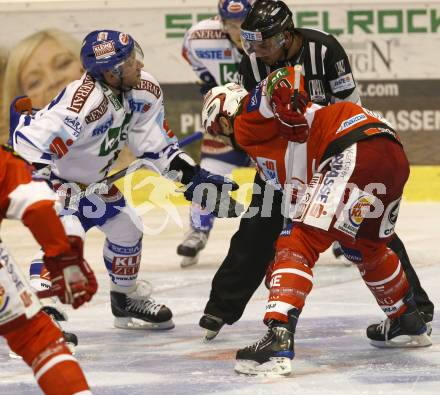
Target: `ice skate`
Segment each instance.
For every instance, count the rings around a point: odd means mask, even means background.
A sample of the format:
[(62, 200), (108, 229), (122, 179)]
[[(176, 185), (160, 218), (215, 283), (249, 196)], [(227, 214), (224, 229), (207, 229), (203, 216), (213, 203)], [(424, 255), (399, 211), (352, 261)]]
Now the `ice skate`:
[(218, 317), (208, 314), (204, 314), (201, 318), (199, 322), (199, 326), (205, 329), (204, 341), (208, 341), (213, 340), (218, 334), (221, 329), (225, 323), (222, 318)]
[(135, 289), (128, 294), (114, 291), (110, 291), (112, 312), (115, 317), (114, 326), (123, 329), (143, 329), (162, 330), (175, 328), (172, 319), (172, 313), (170, 309), (164, 305), (155, 303), (150, 296), (151, 290), (151, 286), (147, 283), (143, 281), (137, 281)]
[[(432, 329), (431, 323), (426, 323), (417, 309), (413, 301), (405, 302), (408, 307), (404, 313), (395, 319), (386, 319), (380, 323), (371, 325), (368, 327), (366, 332), (371, 344), (374, 346), (382, 348), (401, 348), (424, 347), (433, 345), (430, 337)], [(411, 294), (409, 298), (413, 298)]]
[(198, 254), (194, 257), (183, 257), (180, 264), (181, 268), (186, 268), (186, 267), (194, 265), (198, 263), (199, 259), (199, 254)]
[(194, 229), (191, 229), (187, 234), (185, 238), (181, 244), (177, 248), (177, 254), (184, 257), (181, 263), (182, 268), (197, 264), (199, 256), (199, 252), (205, 248), (208, 238), (209, 233)]
[(275, 322), (269, 327), (268, 331), (264, 337), (252, 345), (239, 350), (236, 355), (236, 362), (234, 370), (239, 373), (248, 375), (265, 376), (287, 376), (292, 372), (291, 362), (294, 357), (294, 334), (288, 329), (286, 324)]

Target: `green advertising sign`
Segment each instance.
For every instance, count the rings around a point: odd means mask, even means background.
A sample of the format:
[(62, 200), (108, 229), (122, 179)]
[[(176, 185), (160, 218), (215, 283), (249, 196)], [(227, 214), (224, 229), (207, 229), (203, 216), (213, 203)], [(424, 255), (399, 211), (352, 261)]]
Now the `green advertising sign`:
[[(334, 11), (327, 11), (321, 10), (313, 11), (298, 11), (294, 13), (294, 21), (296, 27), (305, 27), (318, 28), (334, 35), (354, 35), (359, 33), (368, 34), (388, 34), (437, 33), (440, 28), (440, 12), (437, 8), (425, 8), (394, 9), (390, 8), (385, 9), (363, 10), (348, 10), (342, 11), (338, 9)], [(166, 38), (182, 38), (188, 28), (198, 21), (214, 16), (215, 14), (200, 13), (194, 14), (189, 13), (181, 14), (173, 14), (165, 14)]]

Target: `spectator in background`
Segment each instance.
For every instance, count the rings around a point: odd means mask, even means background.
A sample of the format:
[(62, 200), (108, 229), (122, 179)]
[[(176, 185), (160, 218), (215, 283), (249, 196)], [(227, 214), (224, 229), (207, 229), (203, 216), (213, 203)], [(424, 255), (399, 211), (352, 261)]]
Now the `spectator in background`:
[(81, 43), (64, 31), (53, 29), (46, 29), (26, 37), (11, 49), (7, 62), (4, 76), (3, 97), (3, 114), (5, 122), (9, 120), (9, 105), (16, 96), (25, 95), (29, 96), (35, 108), (43, 108), (69, 83), (74, 80), (79, 79), (83, 72), (79, 57)]

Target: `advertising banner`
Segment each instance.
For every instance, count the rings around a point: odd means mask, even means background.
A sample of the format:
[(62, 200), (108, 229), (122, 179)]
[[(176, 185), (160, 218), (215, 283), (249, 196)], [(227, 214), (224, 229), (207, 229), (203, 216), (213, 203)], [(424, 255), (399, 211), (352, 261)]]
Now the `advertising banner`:
[[(294, 13), (295, 26), (320, 29), (335, 35), (347, 51), (364, 105), (372, 109), (380, 111), (392, 122), (400, 132), (412, 164), (440, 164), (440, 156), (436, 147), (440, 146), (440, 102), (439, 98), (440, 78), (440, 1), (345, 1), (312, 1), (296, 0), (287, 2)], [(156, 77), (164, 88), (169, 121), (176, 134), (184, 134), (200, 129), (200, 116), (201, 96), (195, 83), (197, 79), (190, 67), (181, 56), (182, 41), (186, 30), (193, 24), (216, 14), (216, 0), (205, 1), (199, 0), (126, 1), (108, 0), (104, 1), (1, 1), (0, 24), (8, 36), (0, 45), (0, 54), (5, 54), (3, 65), (7, 63), (6, 54), (26, 37), (48, 28), (61, 29), (79, 42), (90, 30), (106, 28), (121, 30), (133, 35), (143, 48), (145, 55), (145, 69)]]

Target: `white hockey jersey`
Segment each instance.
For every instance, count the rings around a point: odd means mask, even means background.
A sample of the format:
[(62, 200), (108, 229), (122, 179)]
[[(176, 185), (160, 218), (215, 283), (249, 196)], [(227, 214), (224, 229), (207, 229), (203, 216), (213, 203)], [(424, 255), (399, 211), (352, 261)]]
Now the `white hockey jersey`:
[(208, 72), (213, 78), (217, 85), (223, 85), (230, 82), (238, 82), (238, 67), (241, 61), (242, 55), (235, 45), (229, 39), (227, 34), (223, 28), (222, 20), (218, 16), (210, 19), (203, 20), (193, 26), (186, 32), (183, 45), (182, 52), (183, 57), (189, 62), (197, 76), (202, 80), (206, 81), (203, 75)]
[(50, 164), (54, 175), (67, 181), (88, 184), (98, 181), (107, 175), (123, 147), (127, 144), (132, 153), (137, 157), (150, 159), (161, 173), (165, 172), (169, 163), (180, 151), (177, 145), (177, 139), (168, 127), (164, 113), (162, 91), (156, 79), (147, 72), (141, 71), (141, 81), (137, 87), (117, 97), (104, 83), (95, 80), (87, 73), (78, 80), (71, 83), (48, 105), (33, 116), (21, 116), (20, 121), (12, 136), (14, 149), (30, 162)]
[[(184, 40), (182, 51), (182, 55), (192, 67), (197, 76), (205, 83), (207, 87), (206, 91), (215, 86), (238, 81), (238, 69), (242, 56), (242, 54), (229, 38), (224, 28), (220, 18), (218, 16), (201, 21), (190, 28), (186, 33)], [(201, 146), (202, 158), (210, 157), (214, 159), (238, 166), (248, 166), (248, 161), (247, 155), (242, 152), (237, 151), (220, 139), (205, 134)]]

